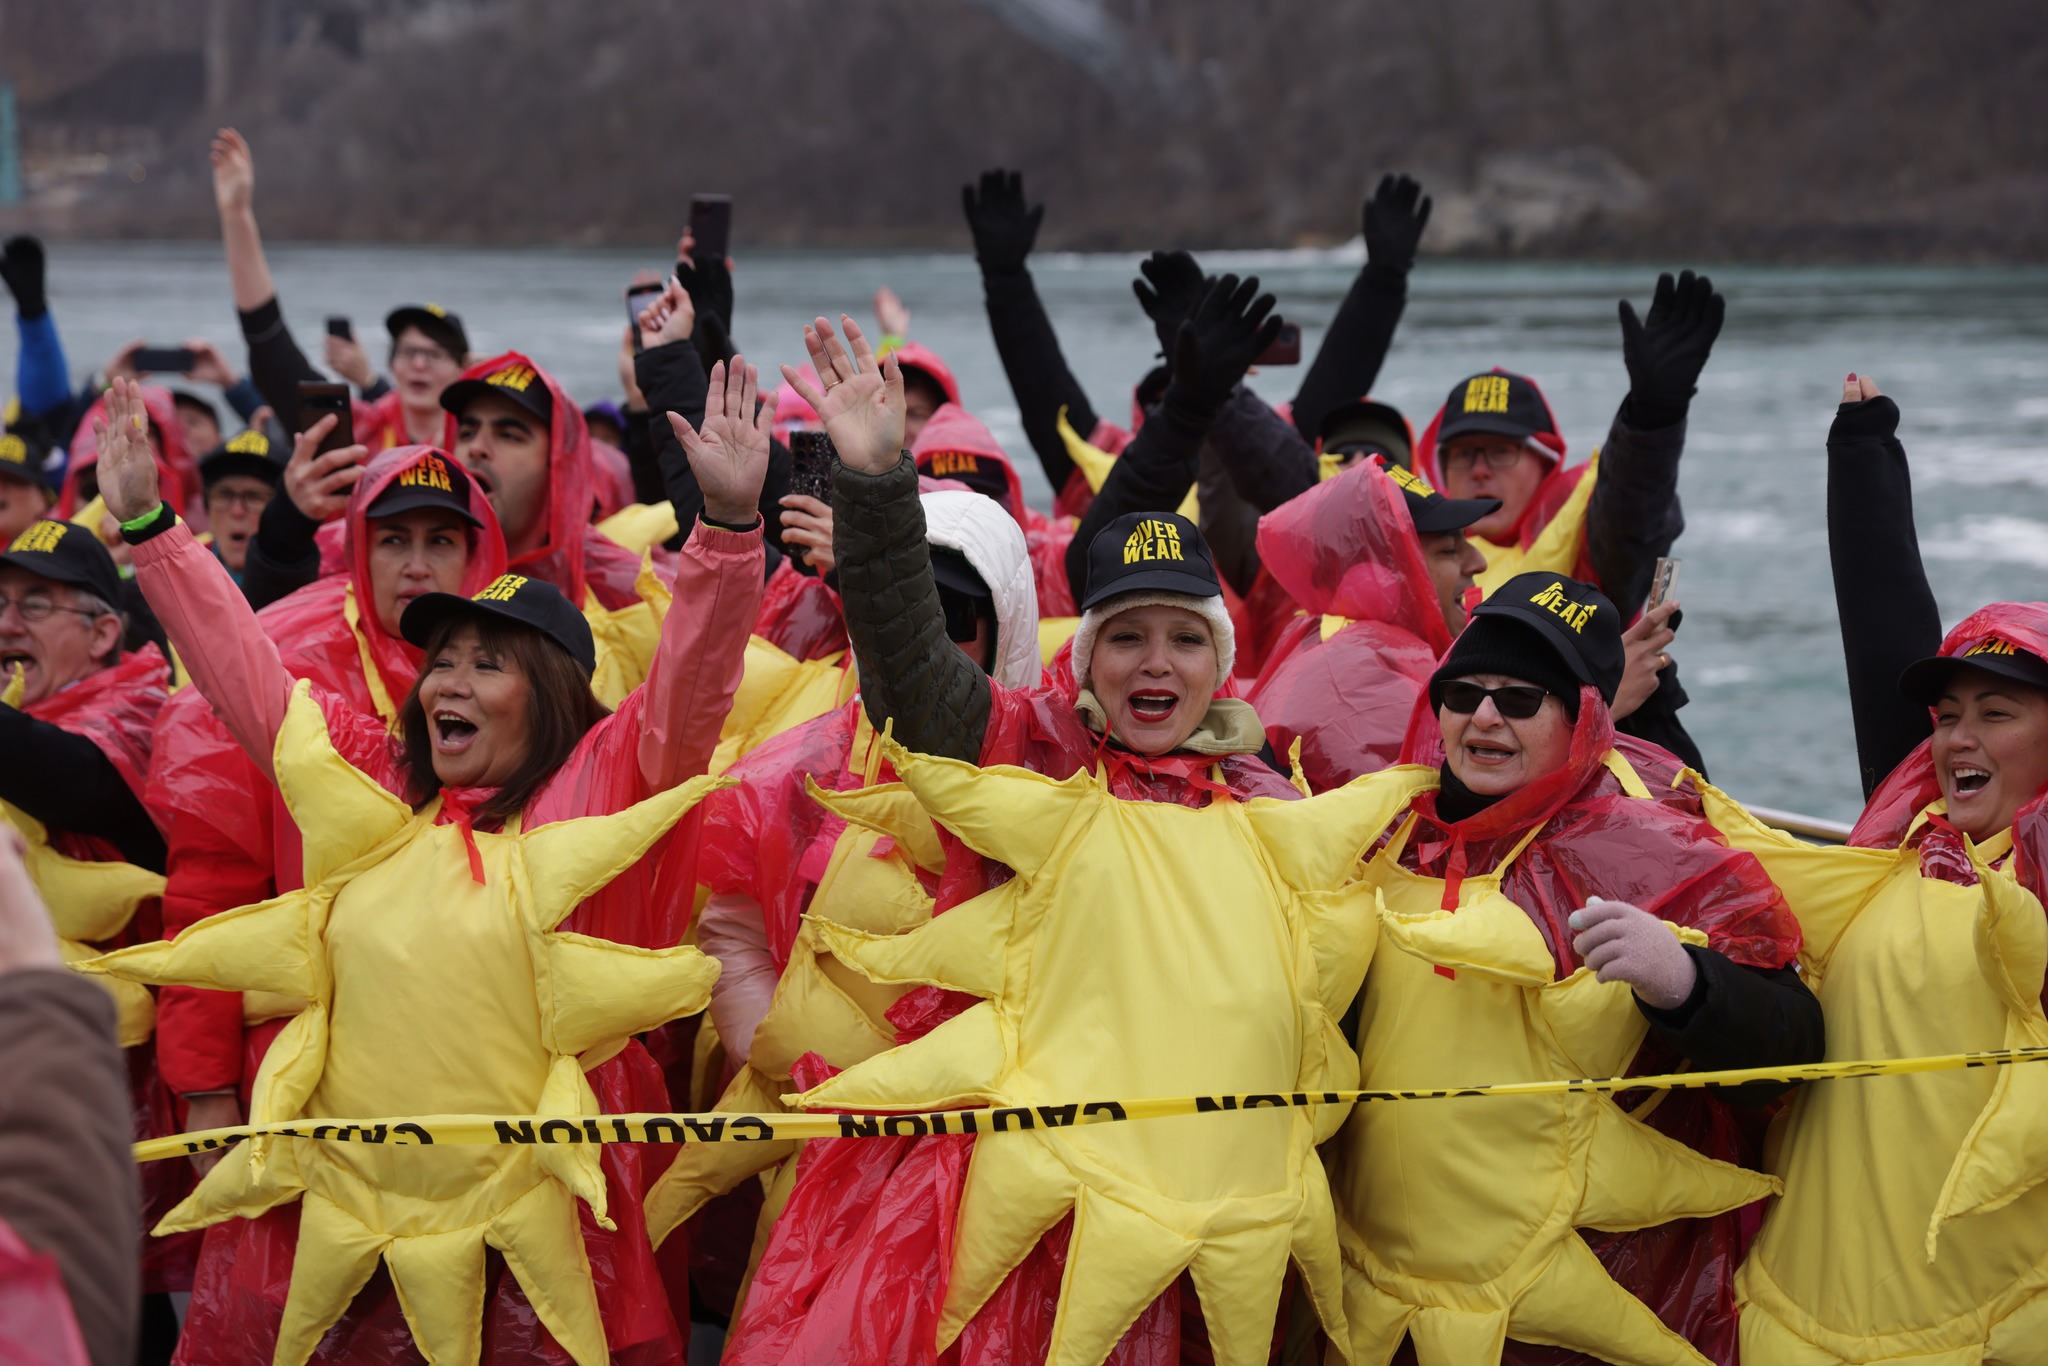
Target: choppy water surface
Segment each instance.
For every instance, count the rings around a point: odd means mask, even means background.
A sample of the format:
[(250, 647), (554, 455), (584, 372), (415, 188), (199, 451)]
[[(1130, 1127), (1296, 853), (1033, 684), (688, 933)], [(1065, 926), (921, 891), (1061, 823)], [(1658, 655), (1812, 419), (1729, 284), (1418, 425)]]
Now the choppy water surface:
[[(1729, 269), (1712, 273), (1730, 299), (1728, 324), (1695, 400), (1682, 480), (1685, 626), (1676, 646), (1694, 702), (1685, 715), (1720, 783), (1753, 801), (1847, 819), (1859, 805), (1824, 532), (1824, 438), (1846, 370), (1872, 372), (1902, 404), (1906, 444), (1915, 461), (1918, 523), (1938, 599), (1949, 623), (1990, 599), (2048, 596), (2048, 271), (1861, 269)], [(615, 394), (622, 288), (636, 267), (662, 268), (663, 252), (285, 247), (271, 252), (287, 316), (315, 357), (326, 314), (350, 313), (365, 338), (395, 303), (432, 298), (461, 313), (481, 355), (517, 346), (553, 370), (583, 402)], [(1626, 386), (1614, 302), (1625, 294), (1645, 309), (1655, 272), (1637, 267), (1424, 264), (1415, 274), (1410, 307), (1376, 393), (1423, 423), (1456, 379), (1494, 363), (1533, 374), (1545, 385), (1576, 460), (1600, 439)], [(736, 331), (750, 358), (769, 366), (802, 359), (798, 329), (809, 316), (850, 311), (867, 325), (873, 289), (892, 285), (914, 310), (913, 334), (955, 365), (968, 402), (1018, 459), (1041, 505), (1049, 495), (1029, 453), (986, 326), (976, 268), (968, 256), (771, 254), (740, 262)], [(137, 335), (163, 345), (199, 333), (242, 355), (219, 249), (203, 244), (103, 244), (54, 247), (51, 296), (77, 374)], [(1055, 256), (1035, 262), (1036, 275), (1072, 367), (1102, 412), (1121, 416), (1156, 343), (1129, 290), (1134, 256)], [(1338, 256), (1289, 252), (1208, 256), (1210, 267), (1258, 271), (1314, 345), (1356, 267)], [(1272, 369), (1251, 382), (1270, 399), (1290, 398), (1297, 375)], [(14, 338), (0, 339), (0, 365), (11, 378)]]

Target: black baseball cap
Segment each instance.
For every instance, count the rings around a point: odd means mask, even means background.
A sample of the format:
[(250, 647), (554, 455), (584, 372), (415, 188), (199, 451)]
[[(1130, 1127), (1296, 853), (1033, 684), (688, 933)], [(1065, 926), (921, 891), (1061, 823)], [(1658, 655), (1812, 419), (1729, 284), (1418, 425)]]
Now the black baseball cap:
[(1501, 500), (1492, 498), (1456, 499), (1446, 497), (1409, 469), (1395, 464), (1385, 471), (1402, 491), (1417, 533), (1423, 535), (1461, 531), (1496, 511), (1503, 505)]
[(443, 508), (474, 526), (481, 527), (483, 522), (472, 512), (472, 483), (460, 464), (443, 452), (431, 449), (422, 452), (415, 460), (400, 469), (365, 511), (365, 517), (370, 520), (392, 517), (422, 508)]
[(495, 394), (506, 398), (536, 417), (545, 425), (552, 422), (553, 398), (551, 390), (532, 365), (522, 360), (513, 360), (483, 376), (458, 380), (445, 387), (440, 396), (440, 406), (459, 417), (467, 406), (480, 395)]
[[(1432, 696), (1440, 682), (1468, 673), (1503, 673), (1554, 687), (1548, 676), (1555, 660), (1573, 680), (1594, 686), (1610, 704), (1622, 679), (1625, 663), (1621, 619), (1611, 600), (1591, 585), (1554, 573), (1525, 573), (1511, 578), (1471, 612), (1471, 621), (1431, 679)], [(1526, 662), (1505, 658), (1513, 653), (1519, 640), (1545, 648), (1546, 657)], [(1526, 628), (1503, 632), (1499, 626)]]
[(1409, 425), (1401, 413), (1389, 405), (1363, 398), (1337, 406), (1325, 415), (1318, 432), (1321, 451), (1347, 454), (1355, 452), (1385, 455), (1392, 464), (1405, 467), (1412, 462), (1412, 440)]
[(281, 480), (283, 465), (267, 436), (254, 428), (241, 433), (202, 457), (198, 465), (204, 487), (210, 488), (221, 478), (241, 476), (259, 479), (275, 487)]
[(1549, 409), (1532, 380), (1524, 376), (1497, 369), (1472, 376), (1455, 386), (1446, 400), (1437, 436), (1438, 445), (1458, 436), (1479, 433), (1501, 435), (1524, 440), (1540, 434), (1557, 435)]
[(52, 493), (56, 492), (56, 485), (46, 464), (50, 448), (41, 439), (22, 432), (10, 431), (0, 435), (0, 476), (31, 484)]
[(111, 554), (90, 531), (70, 522), (46, 519), (36, 521), (23, 530), (0, 557), (0, 564), (19, 568), (44, 579), (77, 587), (90, 592), (110, 607), (117, 607), (120, 601), (120, 575)]
[(2002, 638), (1991, 636), (1977, 642), (1958, 655), (1929, 657), (1915, 662), (1904, 670), (1899, 681), (1899, 693), (1908, 701), (1927, 706), (1935, 706), (1955, 675), (1966, 669), (1977, 669), (2048, 692), (2048, 663), (2038, 655)]
[(450, 353), (457, 363), (463, 363), (468, 356), (469, 345), (465, 329), (459, 317), (437, 303), (428, 302), (423, 304), (407, 305), (395, 309), (387, 316), (386, 327), (395, 346), (403, 330), (408, 327), (416, 328)]
[(423, 650), (444, 621), (461, 616), (488, 615), (519, 623), (545, 635), (567, 653), (586, 674), (595, 674), (595, 643), (588, 621), (553, 584), (539, 578), (505, 573), (472, 597), (433, 592), (412, 600), (400, 620), (401, 635), (409, 642)]
[(1102, 529), (1088, 546), (1088, 592), (1080, 607), (1085, 612), (1111, 597), (1139, 591), (1178, 593), (1200, 598), (1221, 596), (1222, 589), (1210, 552), (1193, 521), (1170, 512), (1135, 512), (1117, 518)]

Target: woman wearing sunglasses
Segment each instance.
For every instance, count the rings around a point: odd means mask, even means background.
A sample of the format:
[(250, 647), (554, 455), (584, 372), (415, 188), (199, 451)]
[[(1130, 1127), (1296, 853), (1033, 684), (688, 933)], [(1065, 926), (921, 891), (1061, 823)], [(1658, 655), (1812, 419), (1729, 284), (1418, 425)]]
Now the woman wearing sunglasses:
[[(1755, 857), (1729, 849), (1704, 817), (1694, 780), (1667, 751), (1616, 734), (1609, 708), (1623, 672), (1622, 621), (1609, 598), (1568, 576), (1516, 575), (1482, 604), (1429, 681), (1434, 725), (1419, 714), (1407, 745), (1415, 796), (1366, 866), (1385, 898), (1380, 941), (1360, 998), (1357, 1034), (1365, 1088), (1405, 1089), (1790, 1064), (1822, 1056), (1820, 1008), (1792, 968), (1800, 927)], [(1569, 1349), (1577, 1361), (1732, 1362), (1731, 1278), (1741, 1250), (1737, 1210), (1770, 1190), (1753, 1166), (1768, 1086), (1716, 1093), (1585, 1094), (1361, 1105), (1340, 1133), (1334, 1186), (1344, 1246), (1352, 1361), (1384, 1361), (1409, 1337), (1421, 1365), (1533, 1359), (1524, 1345)]]

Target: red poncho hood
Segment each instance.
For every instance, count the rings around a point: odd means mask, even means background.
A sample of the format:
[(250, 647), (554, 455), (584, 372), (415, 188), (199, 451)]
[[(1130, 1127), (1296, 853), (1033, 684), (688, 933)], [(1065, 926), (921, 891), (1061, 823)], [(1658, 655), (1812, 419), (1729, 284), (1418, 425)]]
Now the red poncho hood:
[[(1566, 467), (1567, 447), (1547, 398), (1533, 380), (1528, 380), (1548, 415), (1552, 432), (1532, 434), (1527, 441), (1552, 454), (1549, 470), (1528, 502), (1515, 528), (1512, 543), (1527, 547), (1569, 498), (1589, 466)], [(1437, 434), (1444, 420), (1445, 408), (1440, 407), (1414, 446), (1413, 470), (1437, 489), (1446, 487), (1438, 461)], [(1495, 366), (1490, 373), (1505, 374), (1510, 372)]]
[[(638, 557), (603, 537), (589, 522), (597, 491), (591, 440), (580, 408), (552, 375), (519, 352), (507, 352), (470, 366), (459, 380), (485, 380), (522, 367), (532, 373), (529, 381), (544, 384), (552, 397), (549, 462), (548, 505), (542, 516), (547, 536), (537, 548), (508, 562), (510, 570), (549, 581), (581, 609), (592, 590), (605, 608), (618, 608), (637, 600)], [(459, 418), (450, 412), (444, 431), (444, 447), (452, 452), (457, 447)]]
[[(188, 450), (170, 390), (155, 386), (140, 386), (157, 457), (161, 498), (191, 525), (202, 530), (206, 527), (202, 485), (194, 454)], [(105, 422), (107, 398), (103, 395), (83, 415), (69, 448), (69, 461), (59, 495), (57, 517), (68, 519), (91, 499), (80, 495), (79, 480), (84, 471), (97, 465), (97, 424)]]
[(1310, 613), (1386, 623), (1420, 639), (1440, 655), (1453, 639), (1443, 616), (1404, 494), (1377, 462), (1366, 462), (1326, 481), (1261, 518), (1257, 538), (1260, 560), (1298, 605)]
[(906, 342), (891, 352), (901, 368), (919, 370), (930, 376), (942, 390), (948, 403), (958, 405), (961, 401), (961, 392), (957, 379), (949, 366), (931, 349), (915, 342)]
[(23, 708), (25, 714), (91, 740), (114, 765), (139, 800), (143, 795), (156, 717), (168, 698), (170, 669), (155, 644), (149, 644), (61, 690)]
[[(910, 451), (921, 475), (992, 497), (1023, 526), (1026, 516), (1018, 472), (985, 424), (954, 402), (941, 405), (923, 427)], [(1004, 492), (993, 496), (987, 486), (1000, 479)]]

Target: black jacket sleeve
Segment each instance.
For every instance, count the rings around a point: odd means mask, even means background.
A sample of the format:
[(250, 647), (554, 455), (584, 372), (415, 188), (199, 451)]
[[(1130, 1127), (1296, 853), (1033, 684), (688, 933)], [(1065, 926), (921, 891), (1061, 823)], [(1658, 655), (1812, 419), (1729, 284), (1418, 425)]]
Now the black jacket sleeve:
[(1940, 618), (1919, 551), (1906, 453), (1896, 434), (1900, 411), (1890, 397), (1842, 405), (1828, 436), (1827, 523), (1835, 593), (1846, 661), (1859, 766), (1865, 797), (1931, 732), (1927, 709), (1898, 696), (1898, 678), (1908, 664), (1937, 652), (1943, 636)]
[(658, 503), (667, 497), (655, 444), (651, 412), (630, 408), (624, 410), (624, 449), (632, 471), (635, 499), (642, 504)]
[(1085, 441), (1092, 433), (1099, 419), (1063, 357), (1058, 340), (1028, 270), (983, 275), (986, 304), (995, 344), (1018, 406), (1022, 425), (1056, 496), (1075, 469), (1056, 427), (1063, 407), (1071, 426)]
[[(646, 425), (661, 482), (661, 497), (671, 501), (680, 528), (669, 544), (669, 549), (679, 549), (684, 536), (702, 513), (704, 499), (686, 455), (665, 415), (673, 410), (699, 429), (704, 421), (708, 395), (708, 374), (690, 338), (643, 350), (635, 359), (636, 381), (650, 406)], [(790, 491), (791, 458), (787, 448), (777, 441), (771, 443), (770, 463), (758, 505), (771, 565), (785, 551), (780, 538), (780, 499)], [(636, 492), (643, 477), (636, 468)]]
[(0, 797), (51, 829), (112, 841), (126, 861), (159, 873), (164, 870), (166, 849), (163, 838), (116, 767), (92, 740), (10, 707), (0, 706)]
[(1603, 592), (1613, 601), (1623, 621), (1633, 621), (1645, 604), (1657, 558), (1666, 556), (1685, 526), (1676, 488), (1685, 433), (1684, 418), (1649, 431), (1631, 424), (1632, 398), (1620, 406), (1600, 454), (1598, 474), (1587, 513), (1586, 550)]
[(906, 453), (894, 469), (876, 476), (840, 467), (833, 475), (834, 552), (845, 621), (858, 666), (864, 708), (878, 732), (893, 721), (895, 739), (913, 751), (978, 763), (993, 702), (989, 678), (949, 639), (931, 565), (915, 466)]
[(1212, 427), (1210, 438), (1201, 444), (1198, 455), (1196, 488), (1199, 506), (1199, 529), (1221, 576), (1241, 595), (1250, 591), (1260, 567), (1256, 541), (1260, 511), (1240, 496), (1217, 448)]
[(1207, 438), (1229, 474), (1238, 495), (1263, 515), (1314, 487), (1319, 481), (1319, 462), (1312, 442), (1303, 438), (1287, 420), (1250, 390), (1240, 387), (1223, 407)]
[(291, 335), (283, 319), (279, 300), (275, 296), (255, 309), (239, 311), (240, 324), (249, 352), (249, 378), (278, 417), (286, 432), (300, 431), (300, 406), (296, 385), (302, 381), (321, 382), (327, 378), (312, 366)]
[[(1700, 1071), (1807, 1064), (1821, 1061), (1825, 1053), (1824, 1021), (1818, 1000), (1791, 965), (1772, 970), (1740, 966), (1714, 949), (1686, 945), (1699, 976), (1690, 999), (1674, 1010), (1661, 1010), (1637, 1001), (1638, 1007), (1655, 1032), (1672, 1044)], [(1722, 1100), (1741, 1105), (1764, 1105), (1790, 1088), (1783, 1083), (1759, 1082), (1737, 1087), (1713, 1088)]]
[(1106, 524), (1129, 512), (1174, 512), (1197, 481), (1199, 452), (1209, 425), (1191, 417), (1168, 395), (1111, 467), (1111, 471), (1089, 506), (1065, 552), (1065, 566), (1076, 603), (1084, 601), (1087, 588), (1087, 547)]
[(319, 575), (320, 555), (315, 537), (321, 524), (306, 516), (281, 487), (265, 506), (257, 530), (248, 544), (242, 578), (242, 589), (252, 608), (258, 610), (313, 582)]
[(1332, 322), (1292, 404), (1293, 424), (1300, 435), (1311, 443), (1317, 438), (1323, 420), (1333, 408), (1366, 396), (1377, 378), (1406, 304), (1407, 274), (1368, 261), (1353, 283)]

